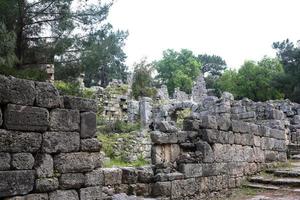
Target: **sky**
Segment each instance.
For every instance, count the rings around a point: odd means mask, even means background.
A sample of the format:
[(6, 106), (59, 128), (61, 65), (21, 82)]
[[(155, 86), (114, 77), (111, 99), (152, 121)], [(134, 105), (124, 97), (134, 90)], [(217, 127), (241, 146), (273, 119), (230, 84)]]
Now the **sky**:
[(196, 54), (214, 54), (222, 57), (230, 68), (238, 68), (243, 64), (245, 60), (253, 60), (258, 61), (266, 55), (274, 57), (276, 53), (272, 48), (272, 43), (278, 41), (284, 40), (288, 38), (295, 42), (300, 39), (300, 0), (115, 0), (107, 20), (113, 25), (115, 29), (127, 30), (129, 34), (124, 50), (128, 57), (126, 63), (132, 68), (133, 63), (140, 61), (143, 57), (147, 57), (149, 61), (157, 60), (162, 58), (162, 52), (169, 48), (177, 50), (184, 48), (192, 50)]

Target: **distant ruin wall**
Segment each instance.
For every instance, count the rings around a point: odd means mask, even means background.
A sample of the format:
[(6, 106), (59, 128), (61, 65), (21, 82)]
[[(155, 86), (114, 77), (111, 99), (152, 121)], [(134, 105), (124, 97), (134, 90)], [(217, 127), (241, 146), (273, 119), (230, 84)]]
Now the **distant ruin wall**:
[(100, 152), (101, 145), (95, 137), (96, 129), (96, 103), (92, 100), (66, 96), (64, 97), (60, 96), (52, 84), (18, 79), (11, 77), (0, 76), (0, 191), (0, 199), (4, 199), (35, 200), (52, 200), (65, 199), (80, 200), (102, 199), (102, 170), (100, 169), (102, 161)]

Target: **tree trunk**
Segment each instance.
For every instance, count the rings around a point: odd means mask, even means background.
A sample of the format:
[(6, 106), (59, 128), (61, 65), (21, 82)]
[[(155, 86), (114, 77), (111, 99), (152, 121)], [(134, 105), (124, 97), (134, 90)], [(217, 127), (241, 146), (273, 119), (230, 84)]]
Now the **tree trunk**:
[(18, 0), (18, 4), (19, 12), (18, 20), (16, 30), (16, 34), (17, 38), (16, 43), (16, 55), (19, 61), (17, 68), (20, 68), (22, 65), (23, 64), (24, 48), (23, 43), (24, 45), (24, 39), (23, 30), (24, 26), (25, 8), (25, 0)]

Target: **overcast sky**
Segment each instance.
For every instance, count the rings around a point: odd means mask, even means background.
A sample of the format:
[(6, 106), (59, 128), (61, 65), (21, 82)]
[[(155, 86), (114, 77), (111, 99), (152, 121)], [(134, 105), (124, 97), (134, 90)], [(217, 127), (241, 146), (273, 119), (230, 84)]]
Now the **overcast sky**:
[(281, 41), (288, 38), (294, 41), (300, 40), (300, 0), (116, 0), (110, 12), (108, 20), (116, 29), (129, 30), (129, 35), (125, 47), (125, 51), (128, 56), (127, 63), (130, 67), (135, 62), (146, 56), (149, 61), (161, 58), (163, 50), (170, 48), (177, 50), (184, 48), (190, 49), (196, 54), (213, 54), (218, 55), (225, 59), (229, 67), (234, 68), (240, 67), (245, 60), (260, 60), (264, 55), (275, 56), (275, 52), (272, 48), (272, 43), (276, 41)]

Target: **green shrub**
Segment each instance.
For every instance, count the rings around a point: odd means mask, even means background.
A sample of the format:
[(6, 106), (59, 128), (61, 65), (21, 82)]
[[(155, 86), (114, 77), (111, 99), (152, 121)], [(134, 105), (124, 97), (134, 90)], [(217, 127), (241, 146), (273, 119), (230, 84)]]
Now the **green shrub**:
[(43, 81), (47, 80), (47, 74), (46, 72), (36, 68), (35, 68), (17, 69), (12, 67), (8, 67), (2, 66), (0, 68), (0, 74), (8, 76), (10, 75), (15, 77), (18, 78), (31, 80), (38, 81)]
[(61, 95), (68, 95), (81, 97), (86, 98), (94, 98), (95, 96), (95, 92), (91, 89), (87, 88), (81, 89), (80, 87), (80, 83), (78, 82), (69, 82), (59, 81), (55, 81), (54, 84), (55, 86), (59, 91)]
[(144, 159), (145, 158), (139, 157), (139, 159), (133, 162), (126, 162), (119, 158), (113, 158), (106, 162), (104, 162), (104, 167), (108, 168), (117, 167), (139, 167), (144, 166), (149, 164), (149, 162)]

